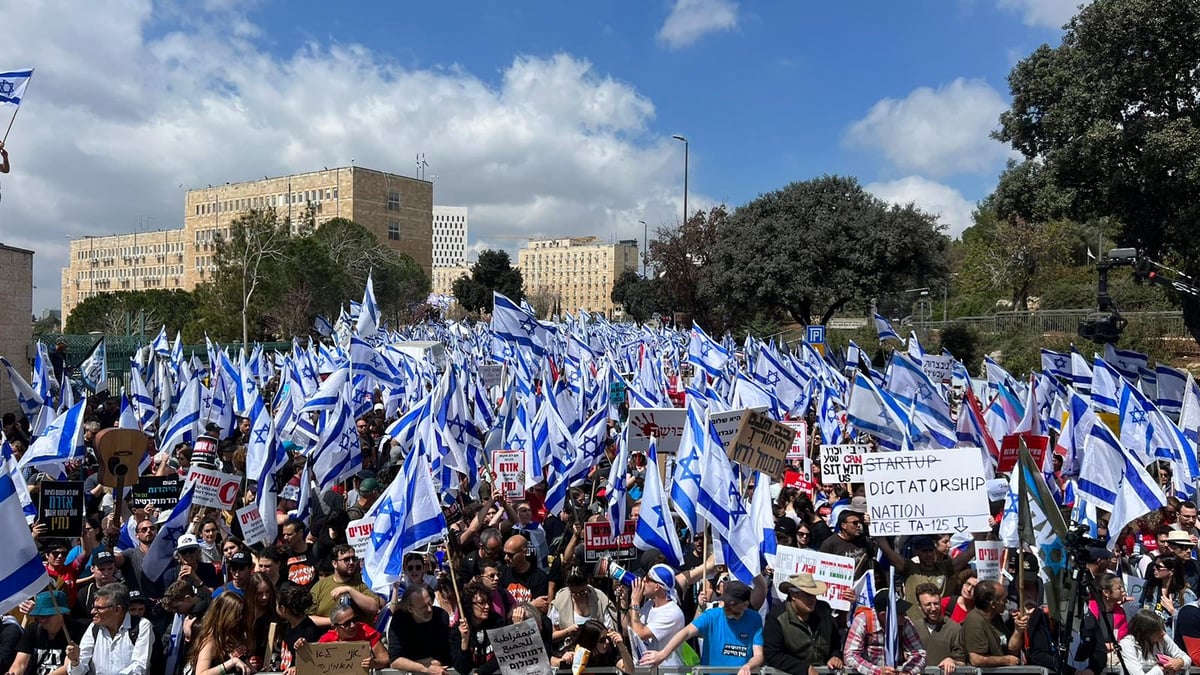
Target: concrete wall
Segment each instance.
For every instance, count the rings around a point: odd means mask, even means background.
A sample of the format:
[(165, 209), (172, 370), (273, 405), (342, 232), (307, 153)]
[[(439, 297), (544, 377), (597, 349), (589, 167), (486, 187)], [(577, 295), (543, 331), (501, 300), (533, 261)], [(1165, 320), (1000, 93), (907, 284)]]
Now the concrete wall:
[[(0, 355), (9, 360), (21, 375), (28, 379), (29, 375), (28, 351), (32, 344), (32, 328), (33, 252), (0, 244)], [(5, 372), (0, 367), (0, 414), (18, 410), (15, 394)]]

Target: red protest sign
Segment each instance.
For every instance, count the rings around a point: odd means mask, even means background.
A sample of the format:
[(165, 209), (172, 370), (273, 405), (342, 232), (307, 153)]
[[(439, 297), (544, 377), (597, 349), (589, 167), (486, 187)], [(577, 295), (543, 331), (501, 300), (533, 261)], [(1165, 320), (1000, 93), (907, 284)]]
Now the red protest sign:
[(1005, 435), (1002, 440), (997, 468), (998, 472), (1006, 473), (1012, 471), (1019, 459), (1020, 441), (1024, 439), (1025, 444), (1037, 466), (1041, 467), (1049, 447), (1049, 437), (1026, 433)]

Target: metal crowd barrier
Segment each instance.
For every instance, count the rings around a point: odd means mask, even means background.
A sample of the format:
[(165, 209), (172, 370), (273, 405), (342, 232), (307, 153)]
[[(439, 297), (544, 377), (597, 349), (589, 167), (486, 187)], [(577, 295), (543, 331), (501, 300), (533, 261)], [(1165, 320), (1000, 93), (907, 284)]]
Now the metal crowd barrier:
[[(661, 666), (652, 668), (635, 668), (633, 675), (701, 675), (725, 673), (731, 672), (729, 667), (703, 666)], [(1047, 669), (1035, 666), (1013, 666), (989, 668), (980, 668), (960, 665), (954, 672), (959, 675), (1051, 675)], [(626, 672), (616, 668), (587, 667), (586, 671), (587, 675), (622, 675)], [(828, 669), (823, 667), (814, 669), (821, 675), (853, 675), (853, 671)], [(789, 675), (786, 671), (768, 667), (763, 667), (753, 672), (759, 675)], [(371, 671), (379, 675), (414, 675), (408, 671), (401, 671), (389, 668)], [(941, 675), (941, 670), (935, 666), (925, 668), (924, 675)], [(259, 675), (282, 675), (280, 672), (259, 672)], [(550, 672), (555, 673), (567, 671), (559, 669)], [(1199, 673), (1200, 669), (1193, 669), (1192, 673)]]

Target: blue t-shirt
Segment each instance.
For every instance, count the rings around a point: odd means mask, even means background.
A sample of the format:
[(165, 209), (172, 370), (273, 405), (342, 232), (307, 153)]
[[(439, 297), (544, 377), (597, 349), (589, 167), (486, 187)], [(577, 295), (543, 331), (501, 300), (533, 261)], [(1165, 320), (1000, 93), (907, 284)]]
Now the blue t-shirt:
[(739, 619), (735, 620), (728, 618), (723, 607), (715, 607), (704, 612), (692, 622), (704, 639), (701, 654), (701, 666), (726, 666), (741, 667), (753, 656), (753, 645), (763, 646), (762, 632), (763, 622), (759, 613), (748, 607)]

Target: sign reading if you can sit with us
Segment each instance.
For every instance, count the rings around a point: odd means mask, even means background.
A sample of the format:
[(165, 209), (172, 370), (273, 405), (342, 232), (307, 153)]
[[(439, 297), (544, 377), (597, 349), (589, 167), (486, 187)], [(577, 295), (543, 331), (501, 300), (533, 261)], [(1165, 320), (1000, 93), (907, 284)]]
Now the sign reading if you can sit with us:
[(990, 512), (980, 450), (973, 448), (905, 452), (879, 452), (866, 454), (863, 461), (863, 475), (872, 535), (902, 535), (977, 532), (989, 531)]

